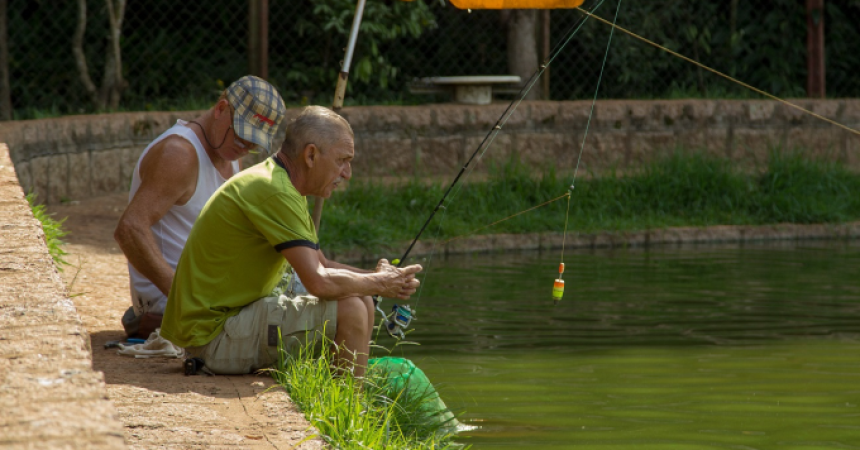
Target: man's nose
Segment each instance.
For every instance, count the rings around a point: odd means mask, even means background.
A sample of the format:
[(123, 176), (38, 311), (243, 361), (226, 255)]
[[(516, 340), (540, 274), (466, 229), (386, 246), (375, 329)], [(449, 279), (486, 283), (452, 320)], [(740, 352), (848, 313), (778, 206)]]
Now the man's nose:
[(352, 170), (351, 169), (351, 163), (347, 163), (342, 173), (343, 178), (347, 179), (347, 180), (351, 179)]

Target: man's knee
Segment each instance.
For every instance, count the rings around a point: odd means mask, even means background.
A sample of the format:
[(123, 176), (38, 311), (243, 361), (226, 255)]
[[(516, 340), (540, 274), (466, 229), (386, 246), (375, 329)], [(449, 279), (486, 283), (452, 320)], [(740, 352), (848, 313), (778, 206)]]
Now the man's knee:
[[(351, 297), (338, 300), (338, 327), (345, 326), (351, 328), (364, 329), (368, 327), (368, 305), (364, 298), (360, 297)], [(372, 305), (372, 299), (370, 304)]]
[(367, 306), (362, 298), (358, 297), (350, 297), (338, 300), (338, 309), (337, 309), (339, 318), (353, 318), (358, 316), (362, 317), (366, 317)]

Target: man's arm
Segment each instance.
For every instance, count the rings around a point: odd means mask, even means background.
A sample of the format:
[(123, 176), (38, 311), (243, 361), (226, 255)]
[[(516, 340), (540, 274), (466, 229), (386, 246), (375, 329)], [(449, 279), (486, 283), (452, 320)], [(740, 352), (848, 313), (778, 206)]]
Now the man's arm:
[(385, 297), (407, 299), (414, 293), (420, 284), (414, 275), (422, 269), (420, 265), (414, 265), (401, 268), (397, 268), (391, 265), (385, 260), (380, 260), (375, 271), (363, 273), (353, 271), (351, 267), (333, 263), (346, 268), (336, 267), (327, 267), (320, 258), (321, 252), (307, 247), (297, 246), (280, 251), (296, 271), (309, 293), (323, 299), (335, 299), (351, 296), (364, 296), (381, 295)]
[(114, 238), (133, 267), (152, 282), (163, 294), (168, 295), (175, 271), (165, 260), (150, 228), (161, 219), (172, 206), (184, 204), (193, 196), (197, 181), (199, 163), (194, 148), (191, 143), (177, 137), (166, 139), (149, 150), (140, 165), (141, 185), (120, 219), (114, 234)]
[(362, 269), (345, 264), (339, 263), (335, 261), (327, 259), (321, 250), (319, 250), (318, 254), (321, 264), (326, 268), (340, 269), (347, 270), (358, 273), (372, 273), (372, 271)]

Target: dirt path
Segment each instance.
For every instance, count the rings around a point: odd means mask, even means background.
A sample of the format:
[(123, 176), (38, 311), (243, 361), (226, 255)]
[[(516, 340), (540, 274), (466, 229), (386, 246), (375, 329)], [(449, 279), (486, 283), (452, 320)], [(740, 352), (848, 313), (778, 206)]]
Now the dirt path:
[[(278, 388), (267, 391), (274, 383), (268, 376), (184, 376), (180, 359), (136, 359), (117, 355), (115, 350), (105, 350), (104, 345), (106, 341), (125, 338), (119, 319), (130, 303), (126, 260), (113, 240), (113, 230), (127, 201), (125, 193), (92, 199), (69, 205), (54, 205), (48, 208), (55, 218), (69, 217), (63, 227), (70, 233), (65, 239), (68, 265), (62, 275), (92, 342), (94, 370), (104, 371), (108, 393), (124, 426), (124, 437), (131, 449), (163, 448), (190, 449), (244, 448), (251, 449), (292, 449), (313, 432), (304, 417), (289, 400), (288, 395)], [(308, 440), (296, 448), (304, 449), (323, 449), (321, 440)]]

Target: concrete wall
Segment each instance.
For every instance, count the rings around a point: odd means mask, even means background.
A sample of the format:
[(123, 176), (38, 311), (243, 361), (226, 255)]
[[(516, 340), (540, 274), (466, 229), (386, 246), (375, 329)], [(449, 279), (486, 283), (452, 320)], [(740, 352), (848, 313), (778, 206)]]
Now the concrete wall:
[[(579, 170), (599, 173), (612, 169), (627, 171), (677, 148), (723, 156), (750, 167), (764, 163), (772, 146), (801, 147), (812, 156), (838, 160), (854, 170), (860, 170), (860, 137), (775, 101), (690, 100), (658, 101), (597, 101)], [(128, 113), (0, 123), (0, 142), (7, 142), (23, 188), (35, 191), (41, 200), (51, 203), (114, 192), (126, 192), (135, 163), (145, 145), (180, 118), (193, 118), (201, 112), (171, 113)], [(353, 166), (356, 177), (403, 176), (452, 176), (475, 150), (505, 110), (508, 104), (481, 106), (442, 104), (400, 107), (353, 107), (342, 110), (355, 129), (357, 158)], [(551, 166), (562, 172), (575, 168), (592, 102), (523, 102), (506, 123), (476, 168), (479, 172), (515, 156), (539, 172)], [(860, 100), (796, 100), (805, 108), (854, 128), (860, 128)]]
[(6, 146), (0, 143), (0, 447), (10, 449), (125, 449), (121, 425), (117, 419), (114, 407), (108, 399), (103, 374), (92, 369), (92, 357), (89, 338), (59, 276), (47, 249), (41, 225), (33, 216), (13, 170)]

